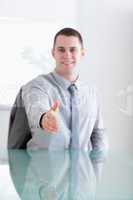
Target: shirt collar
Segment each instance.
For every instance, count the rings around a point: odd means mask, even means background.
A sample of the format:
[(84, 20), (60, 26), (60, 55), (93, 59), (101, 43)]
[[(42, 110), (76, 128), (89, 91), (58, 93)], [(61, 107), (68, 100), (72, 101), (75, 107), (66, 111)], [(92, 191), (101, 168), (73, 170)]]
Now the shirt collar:
[(61, 87), (62, 87), (67, 90), (70, 85), (74, 83), (77, 89), (79, 89), (79, 81), (80, 83), (79, 78), (79, 74), (77, 78), (73, 83), (69, 81), (56, 72), (55, 68), (54, 71), (52, 73), (54, 77)]

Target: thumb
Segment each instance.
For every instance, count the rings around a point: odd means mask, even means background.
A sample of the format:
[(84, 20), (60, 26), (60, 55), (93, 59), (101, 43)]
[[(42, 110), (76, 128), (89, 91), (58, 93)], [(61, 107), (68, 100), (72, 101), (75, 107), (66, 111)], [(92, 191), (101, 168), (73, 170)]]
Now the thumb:
[(59, 101), (55, 101), (51, 109), (56, 112), (58, 111), (60, 106), (60, 102)]

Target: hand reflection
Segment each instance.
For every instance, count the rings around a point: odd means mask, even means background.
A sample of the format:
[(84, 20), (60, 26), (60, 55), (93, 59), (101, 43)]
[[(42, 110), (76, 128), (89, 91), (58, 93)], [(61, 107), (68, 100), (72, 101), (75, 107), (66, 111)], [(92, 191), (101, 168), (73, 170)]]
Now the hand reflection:
[[(96, 175), (100, 173), (98, 171), (102, 162), (94, 162), (94, 159), (91, 159), (89, 153), (84, 151), (76, 150), (52, 151), (45, 150), (31, 151), (26, 152), (21, 150), (13, 151), (15, 150), (10, 150), (9, 155), (10, 170), (14, 184), (22, 200), (29, 199), (35, 200), (39, 199), (54, 200), (61, 200), (59, 199), (68, 200), (77, 199), (84, 200), (95, 199), (96, 183), (97, 178)], [(15, 176), (17, 172), (17, 177)]]

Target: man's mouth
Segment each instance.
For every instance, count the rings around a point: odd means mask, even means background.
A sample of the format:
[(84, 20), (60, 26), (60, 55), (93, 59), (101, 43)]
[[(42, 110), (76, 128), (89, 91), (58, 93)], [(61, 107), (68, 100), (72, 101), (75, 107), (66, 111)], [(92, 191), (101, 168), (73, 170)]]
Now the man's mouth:
[(62, 64), (69, 65), (70, 64), (74, 64), (74, 62), (62, 62)]

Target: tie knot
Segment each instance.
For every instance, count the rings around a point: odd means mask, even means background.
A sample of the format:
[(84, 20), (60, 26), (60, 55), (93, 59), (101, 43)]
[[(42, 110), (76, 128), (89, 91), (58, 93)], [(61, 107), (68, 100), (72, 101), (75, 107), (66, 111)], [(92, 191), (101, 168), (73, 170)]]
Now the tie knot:
[(69, 91), (71, 95), (74, 95), (76, 93), (76, 89), (77, 89), (75, 84), (71, 84), (68, 88)]

